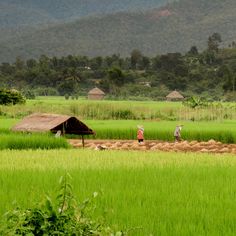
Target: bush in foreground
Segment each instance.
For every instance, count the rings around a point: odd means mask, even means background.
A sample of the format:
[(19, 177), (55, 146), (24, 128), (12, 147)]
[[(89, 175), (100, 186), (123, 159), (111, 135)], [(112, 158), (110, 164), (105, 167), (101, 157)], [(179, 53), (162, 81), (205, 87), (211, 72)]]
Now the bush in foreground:
[[(126, 234), (122, 232), (113, 233), (110, 228), (105, 226), (99, 222), (92, 219), (89, 214), (91, 210), (90, 205), (92, 199), (88, 199), (82, 203), (78, 204), (72, 194), (72, 186), (68, 183), (69, 174), (61, 178), (59, 192), (54, 205), (52, 200), (47, 196), (44, 204), (31, 209), (23, 209), (17, 208), (5, 214), (5, 221), (2, 222), (0, 230), (0, 235), (39, 235), (37, 236), (49, 235), (88, 236), (86, 235), (97, 236), (107, 235), (114, 236), (123, 236)], [(97, 197), (97, 193), (93, 193), (93, 197)]]

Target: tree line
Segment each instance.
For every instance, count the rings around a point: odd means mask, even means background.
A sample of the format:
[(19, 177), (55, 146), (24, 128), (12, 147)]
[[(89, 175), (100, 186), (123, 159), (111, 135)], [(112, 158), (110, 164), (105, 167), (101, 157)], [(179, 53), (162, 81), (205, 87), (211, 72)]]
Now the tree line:
[(220, 34), (214, 33), (207, 40), (207, 49), (200, 53), (196, 46), (192, 46), (186, 54), (176, 53), (169, 53), (152, 57), (148, 57), (142, 54), (140, 50), (134, 49), (131, 53), (129, 57), (123, 58), (119, 55), (115, 54), (110, 56), (102, 57), (102, 56), (90, 58), (86, 56), (74, 55), (70, 55), (60, 58), (43, 55), (38, 59), (29, 59), (25, 61), (18, 57), (13, 64), (5, 62), (0, 65), (0, 88), (12, 89), (16, 89), (22, 92), (29, 98), (35, 95), (69, 95), (73, 96), (86, 95), (89, 90), (95, 86), (101, 88), (109, 96), (115, 98), (129, 99), (133, 98), (140, 99), (162, 99), (172, 90), (178, 90), (186, 96), (199, 95), (214, 100), (218, 100), (222, 99), (231, 100), (235, 100), (236, 70), (236, 43), (232, 42), (227, 48), (221, 48), (222, 40)]

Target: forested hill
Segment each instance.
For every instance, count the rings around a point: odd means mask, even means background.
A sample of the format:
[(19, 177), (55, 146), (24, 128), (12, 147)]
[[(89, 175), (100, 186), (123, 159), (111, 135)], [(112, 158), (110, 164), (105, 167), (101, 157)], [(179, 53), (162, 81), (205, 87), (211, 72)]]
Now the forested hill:
[(16, 26), (25, 25), (31, 25), (37, 23), (42, 23), (50, 21), (58, 21), (62, 22), (67, 21), (73, 19), (77, 19), (86, 16), (90, 15), (103, 14), (110, 14), (121, 11), (125, 11), (146, 10), (154, 7), (158, 7), (174, 0), (39, 0), (0, 0), (0, 26), (12, 27)]
[[(178, 2), (170, 3), (163, 7), (140, 12), (122, 12), (101, 16), (96, 16), (88, 17), (71, 22), (58, 24), (42, 30), (31, 30), (22, 36), (16, 36), (1, 42), (0, 53), (0, 61), (13, 61), (17, 55), (23, 58), (36, 57), (42, 54), (50, 56), (61, 56), (71, 54), (78, 54), (91, 56), (106, 55), (110, 55), (116, 53), (126, 56), (130, 54), (131, 50), (135, 48), (140, 50), (143, 54), (151, 56), (168, 52), (186, 52), (192, 45), (196, 45), (200, 49), (206, 48), (206, 38), (213, 33), (217, 32), (221, 34), (226, 45), (236, 39), (236, 0), (179, 0)], [(130, 1), (134, 6), (137, 1)], [(145, 6), (145, 1), (138, 1)], [(100, 1), (105, 4), (105, 0)]]

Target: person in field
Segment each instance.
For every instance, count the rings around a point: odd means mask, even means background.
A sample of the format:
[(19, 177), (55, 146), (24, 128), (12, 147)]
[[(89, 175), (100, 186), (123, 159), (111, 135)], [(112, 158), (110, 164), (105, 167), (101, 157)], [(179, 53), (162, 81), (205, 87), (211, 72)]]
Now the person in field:
[(58, 130), (56, 134), (55, 135), (56, 138), (60, 138), (62, 134), (61, 130)]
[(181, 130), (183, 125), (177, 125), (175, 129), (174, 134), (175, 142), (180, 142), (181, 140)]
[(144, 130), (143, 126), (138, 125), (140, 126), (138, 126), (137, 136), (138, 142), (141, 143), (144, 141)]

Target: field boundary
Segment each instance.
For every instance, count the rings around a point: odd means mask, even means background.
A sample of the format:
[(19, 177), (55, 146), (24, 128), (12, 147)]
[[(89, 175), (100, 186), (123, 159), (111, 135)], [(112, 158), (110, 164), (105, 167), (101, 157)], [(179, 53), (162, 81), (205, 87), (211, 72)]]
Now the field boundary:
[[(214, 140), (210, 140), (207, 142), (189, 141), (191, 142), (185, 141), (180, 142), (176, 143), (174, 142), (169, 142), (149, 140), (139, 144), (136, 140), (85, 140), (85, 148), (97, 150), (129, 150), (152, 151), (176, 152), (185, 152), (208, 153), (229, 153), (236, 154), (236, 144), (225, 144), (218, 142)], [(75, 139), (70, 139), (69, 142), (74, 148), (82, 148), (82, 144), (81, 140)]]

